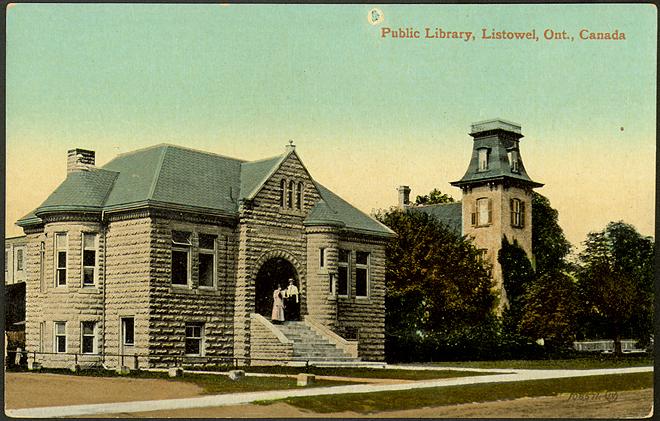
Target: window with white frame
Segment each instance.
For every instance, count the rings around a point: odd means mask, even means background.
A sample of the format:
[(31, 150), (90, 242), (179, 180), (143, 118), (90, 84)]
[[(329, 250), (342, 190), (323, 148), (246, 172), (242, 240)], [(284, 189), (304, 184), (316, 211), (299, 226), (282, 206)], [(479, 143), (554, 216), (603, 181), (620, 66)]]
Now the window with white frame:
[(55, 238), (55, 256), (56, 278), (56, 286), (66, 286), (67, 278), (67, 265), (68, 243), (68, 237), (66, 233), (56, 233)]
[(511, 150), (507, 153), (508, 157), (511, 171), (514, 172), (519, 172), (519, 155), (517, 150)]
[(490, 199), (486, 198), (479, 198), (476, 202), (476, 211), (474, 214), (472, 219), (475, 225), (479, 226), (483, 226), (488, 225), (492, 223), (492, 203)]
[(22, 248), (17, 248), (16, 251), (16, 271), (23, 271), (24, 269), (24, 249)]
[(66, 322), (54, 322), (54, 352), (59, 353), (66, 353), (67, 344), (66, 337)]
[(97, 274), (98, 240), (98, 235), (95, 233), (83, 233), (83, 253), (82, 251), (83, 259), (83, 273), (82, 271), (83, 279), (83, 287), (89, 286), (93, 286), (96, 284)]
[(356, 276), (355, 280), (356, 292), (356, 297), (367, 297), (369, 292), (370, 262), (370, 253), (366, 252), (358, 251), (356, 253)]
[(134, 325), (134, 317), (121, 317), (121, 330), (122, 346), (133, 346), (135, 342)]
[(511, 224), (513, 227), (522, 228), (524, 227), (525, 203), (518, 199), (511, 199), (510, 202), (511, 220)]
[(203, 355), (204, 341), (204, 323), (186, 323), (185, 330), (186, 337), (185, 340), (185, 355), (196, 355), (200, 356)]
[(192, 246), (191, 239), (191, 232), (179, 231), (172, 231), (172, 248), (171, 271), (171, 283), (174, 285), (189, 285), (190, 273), (191, 250)]
[(81, 353), (86, 354), (92, 354), (96, 353), (96, 322), (90, 321), (85, 321), (81, 323)]
[(489, 150), (486, 148), (481, 148), (479, 149), (478, 150), (478, 170), (480, 171), (484, 171), (488, 170), (488, 162)]
[(214, 287), (216, 284), (216, 235), (199, 234), (199, 287)]
[(339, 249), (338, 262), (338, 270), (337, 291), (337, 295), (342, 296), (348, 296), (350, 288), (350, 266), (349, 262), (350, 258), (350, 251), (343, 249)]

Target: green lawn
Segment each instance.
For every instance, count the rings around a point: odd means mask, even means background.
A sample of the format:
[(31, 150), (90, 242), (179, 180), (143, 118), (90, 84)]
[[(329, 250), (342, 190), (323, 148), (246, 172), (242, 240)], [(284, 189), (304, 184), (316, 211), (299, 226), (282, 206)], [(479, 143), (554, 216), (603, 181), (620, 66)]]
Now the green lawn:
[(405, 380), (424, 380), (482, 375), (491, 375), (494, 373), (477, 373), (469, 371), (443, 370), (419, 370), (397, 369), (359, 368), (336, 368), (314, 367), (298, 367), (272, 366), (270, 367), (247, 367), (243, 369), (247, 372), (254, 373), (287, 374), (294, 375), (300, 373), (305, 373), (314, 374), (318, 376), (338, 376), (343, 377), (366, 378), (396, 379)]
[(653, 356), (629, 357), (604, 356), (598, 357), (590, 357), (566, 359), (546, 360), (510, 360), (488, 361), (441, 362), (429, 363), (435, 366), (446, 367), (469, 368), (510, 369), (584, 369), (615, 368), (641, 366), (653, 366)]
[[(565, 393), (606, 392), (651, 388), (653, 384), (653, 372), (614, 375), (592, 376), (572, 378), (469, 385), (399, 391), (291, 398), (280, 400), (296, 407), (318, 413), (353, 411), (364, 414), (383, 411), (389, 411), (441, 406), (465, 403), (515, 399), (523, 397), (553, 396)], [(259, 404), (269, 405), (275, 401), (266, 401)]]

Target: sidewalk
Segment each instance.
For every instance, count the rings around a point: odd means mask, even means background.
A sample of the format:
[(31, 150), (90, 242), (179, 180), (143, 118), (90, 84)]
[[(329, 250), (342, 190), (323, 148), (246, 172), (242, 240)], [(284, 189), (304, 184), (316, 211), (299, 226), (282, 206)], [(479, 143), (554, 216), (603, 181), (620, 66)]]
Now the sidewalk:
[(654, 367), (630, 367), (626, 368), (579, 370), (517, 370), (509, 374), (495, 374), (491, 376), (478, 376), (418, 381), (409, 383), (387, 384), (366, 384), (271, 391), (218, 395), (179, 399), (160, 400), (83, 405), (6, 410), (6, 414), (12, 417), (47, 418), (56, 417), (73, 417), (91, 415), (142, 412), (161, 410), (202, 408), (251, 403), (256, 401), (275, 400), (294, 397), (377, 392), (451, 386), (484, 383), (490, 383), (603, 375), (646, 372), (652, 372)]

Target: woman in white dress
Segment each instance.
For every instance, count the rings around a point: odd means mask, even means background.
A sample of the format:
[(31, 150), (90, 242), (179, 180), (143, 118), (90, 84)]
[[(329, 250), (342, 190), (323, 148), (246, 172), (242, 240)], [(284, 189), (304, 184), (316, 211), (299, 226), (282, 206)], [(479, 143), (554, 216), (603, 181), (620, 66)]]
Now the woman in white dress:
[(284, 305), (281, 287), (279, 284), (278, 287), (273, 293), (273, 306), (271, 320), (277, 324), (284, 322), (285, 319), (284, 314)]

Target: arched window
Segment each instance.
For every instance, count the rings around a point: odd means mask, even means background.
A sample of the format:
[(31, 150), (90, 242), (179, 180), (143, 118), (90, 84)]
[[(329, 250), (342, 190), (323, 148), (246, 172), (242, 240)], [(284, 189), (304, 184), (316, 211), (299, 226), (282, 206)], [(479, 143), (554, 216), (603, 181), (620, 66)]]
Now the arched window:
[(296, 191), (296, 207), (297, 209), (301, 209), (302, 205), (303, 189), (303, 187), (304, 187), (302, 182), (298, 182), (298, 187)]
[(286, 184), (286, 180), (284, 179), (282, 179), (280, 185), (280, 206), (282, 207), (286, 206), (285, 197)]
[(292, 209), (293, 205), (293, 193), (295, 188), (295, 184), (294, 181), (290, 181), (288, 186), (287, 197), (287, 207)]

